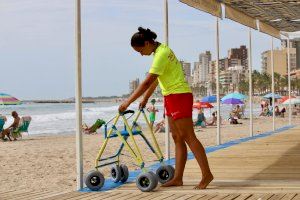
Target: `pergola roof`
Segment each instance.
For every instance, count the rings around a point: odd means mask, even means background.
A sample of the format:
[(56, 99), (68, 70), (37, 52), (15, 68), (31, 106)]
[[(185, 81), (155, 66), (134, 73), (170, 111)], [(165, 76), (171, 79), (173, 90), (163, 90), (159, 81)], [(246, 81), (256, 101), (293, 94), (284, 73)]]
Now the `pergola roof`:
[(259, 20), (281, 31), (290, 32), (300, 31), (300, 0), (219, 0), (219, 2), (224, 3), (235, 9), (244, 13), (247, 15)]

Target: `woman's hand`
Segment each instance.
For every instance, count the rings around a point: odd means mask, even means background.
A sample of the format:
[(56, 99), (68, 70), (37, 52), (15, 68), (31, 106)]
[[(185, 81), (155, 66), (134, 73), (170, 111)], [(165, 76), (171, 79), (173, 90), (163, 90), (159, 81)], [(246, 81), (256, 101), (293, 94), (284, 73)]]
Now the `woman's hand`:
[(127, 100), (125, 101), (120, 105), (118, 109), (120, 113), (126, 111), (127, 107), (128, 108), (130, 104)]
[[(144, 97), (143, 99), (140, 103), (139, 105), (139, 109), (145, 108), (146, 105), (148, 101), (147, 97), (146, 100)], [(147, 108), (147, 110), (148, 110), (148, 109)]]

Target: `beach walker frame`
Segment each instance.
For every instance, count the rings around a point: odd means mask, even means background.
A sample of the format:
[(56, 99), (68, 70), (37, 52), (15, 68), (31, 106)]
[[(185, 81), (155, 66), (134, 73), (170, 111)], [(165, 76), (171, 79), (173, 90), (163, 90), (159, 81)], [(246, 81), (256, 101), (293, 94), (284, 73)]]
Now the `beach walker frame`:
[[(116, 183), (119, 182), (125, 183), (130, 175), (127, 166), (124, 164), (120, 164), (120, 157), (124, 148), (126, 148), (135, 162), (135, 164), (141, 168), (141, 172), (136, 179), (136, 184), (139, 189), (144, 192), (152, 191), (158, 184), (158, 182), (165, 183), (172, 179), (174, 175), (174, 170), (173, 166), (164, 164), (164, 158), (148, 119), (143, 109), (140, 109), (134, 118), (131, 127), (128, 122), (128, 119), (136, 113), (132, 110), (128, 110), (122, 113), (119, 113), (105, 124), (105, 130), (104, 137), (105, 139), (98, 153), (95, 163), (95, 170), (90, 171), (86, 176), (85, 183), (88, 188), (94, 191), (99, 190), (103, 187), (105, 180), (104, 175), (98, 170), (102, 167), (109, 165), (113, 165), (110, 172), (112, 181)], [(136, 142), (134, 135), (138, 135), (142, 137), (146, 144), (155, 155), (160, 164), (160, 166), (155, 173), (149, 170), (145, 167), (145, 163), (142, 156), (141, 151)], [(121, 144), (116, 154), (110, 157), (102, 158), (102, 155), (110, 139), (118, 137), (121, 140)], [(148, 127), (155, 149), (143, 133), (141, 127), (137, 123), (137, 121), (142, 114)], [(117, 129), (116, 125), (120, 118), (121, 118), (124, 123), (124, 129), (120, 131)], [(108, 124), (113, 121), (110, 129), (108, 131)], [(128, 139), (132, 141), (132, 145), (128, 144)], [(128, 117), (124, 116), (128, 114), (132, 114)]]

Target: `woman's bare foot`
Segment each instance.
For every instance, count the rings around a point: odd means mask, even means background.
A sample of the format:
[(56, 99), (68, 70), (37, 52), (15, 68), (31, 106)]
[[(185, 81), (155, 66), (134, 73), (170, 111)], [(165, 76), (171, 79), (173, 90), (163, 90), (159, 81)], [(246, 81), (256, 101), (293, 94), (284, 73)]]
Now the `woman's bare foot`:
[(194, 189), (205, 189), (214, 178), (212, 174), (210, 172), (210, 174), (202, 178), (201, 183), (200, 181), (199, 185), (195, 186)]
[(182, 180), (179, 180), (173, 179), (171, 180), (166, 183), (161, 185), (163, 187), (178, 186), (182, 186), (183, 184)]

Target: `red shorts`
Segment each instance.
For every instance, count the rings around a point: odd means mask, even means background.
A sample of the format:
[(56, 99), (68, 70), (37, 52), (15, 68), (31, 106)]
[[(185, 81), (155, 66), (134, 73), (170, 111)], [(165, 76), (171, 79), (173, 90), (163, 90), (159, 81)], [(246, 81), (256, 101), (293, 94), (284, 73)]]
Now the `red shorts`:
[(174, 120), (185, 118), (189, 118), (192, 117), (192, 113), (193, 107), (192, 109), (193, 103), (193, 97), (192, 93), (182, 93), (178, 94), (172, 94), (165, 96), (164, 97), (165, 112), (166, 116), (172, 117), (173, 121)]

